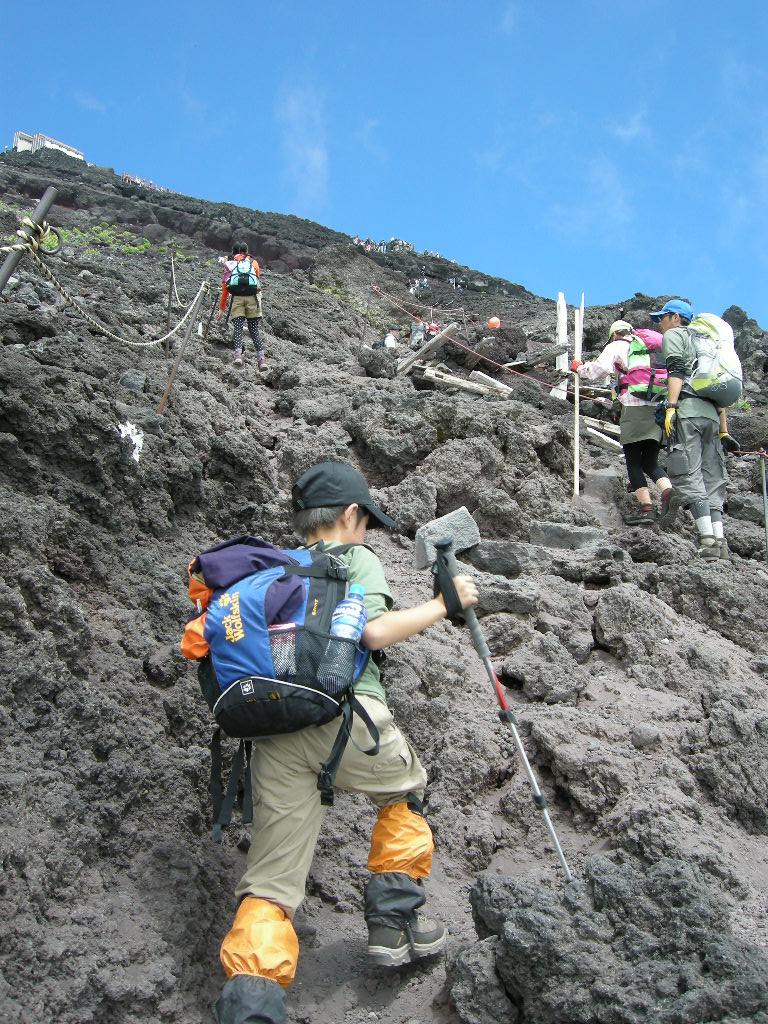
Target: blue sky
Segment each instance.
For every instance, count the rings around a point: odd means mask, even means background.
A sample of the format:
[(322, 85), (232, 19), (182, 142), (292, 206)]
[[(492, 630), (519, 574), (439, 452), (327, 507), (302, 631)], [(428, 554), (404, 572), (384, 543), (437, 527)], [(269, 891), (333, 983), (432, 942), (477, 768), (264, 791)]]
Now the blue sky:
[(451, 0), (244, 4), (77, 1), (31, 9), (5, 0), (0, 48), (5, 86), (0, 115), (0, 143), (10, 146), (14, 129), (50, 134), (83, 150), (89, 161), (133, 173), (195, 196), (302, 216), (351, 234), (402, 238), (553, 298), (562, 289), (573, 304), (584, 290), (587, 304), (619, 301), (637, 292), (686, 295), (697, 309), (718, 312), (736, 302), (768, 328), (768, 3), (641, 0), (458, 3)]

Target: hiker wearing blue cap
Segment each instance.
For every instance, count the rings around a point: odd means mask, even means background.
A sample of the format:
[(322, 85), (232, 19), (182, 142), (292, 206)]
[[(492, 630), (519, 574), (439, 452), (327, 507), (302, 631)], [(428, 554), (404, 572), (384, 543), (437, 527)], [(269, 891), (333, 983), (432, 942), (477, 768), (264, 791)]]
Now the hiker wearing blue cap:
[(689, 384), (697, 357), (690, 328), (694, 315), (690, 302), (675, 297), (649, 315), (663, 333), (662, 354), (668, 373), (668, 395), (664, 405), (664, 433), (671, 445), (668, 461), (668, 472), (675, 492), (660, 516), (661, 526), (670, 527), (680, 506), (690, 510), (698, 532), (697, 554), (705, 560), (728, 559), (728, 549), (724, 534), (723, 509), (727, 480), (724, 449), (728, 440), (738, 449), (737, 443), (728, 434), (725, 411), (712, 400), (697, 396)]

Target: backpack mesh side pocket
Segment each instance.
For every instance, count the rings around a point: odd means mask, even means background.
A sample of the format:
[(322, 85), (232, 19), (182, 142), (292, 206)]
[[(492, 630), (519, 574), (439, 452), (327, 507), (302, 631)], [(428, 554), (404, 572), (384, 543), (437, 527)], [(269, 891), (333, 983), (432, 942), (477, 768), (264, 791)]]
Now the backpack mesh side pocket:
[(284, 681), (310, 687), (335, 697), (339, 696), (350, 687), (354, 680), (358, 648), (355, 641), (309, 630), (304, 627), (270, 627), (269, 632), (271, 652), (276, 678)]

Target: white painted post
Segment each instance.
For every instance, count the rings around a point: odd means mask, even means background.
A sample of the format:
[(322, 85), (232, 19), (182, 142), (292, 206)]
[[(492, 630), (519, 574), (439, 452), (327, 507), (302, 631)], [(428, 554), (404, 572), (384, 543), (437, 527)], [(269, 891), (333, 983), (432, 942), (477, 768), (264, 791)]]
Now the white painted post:
[[(579, 410), (580, 396), (579, 392), (580, 382), (579, 374), (575, 371), (574, 376), (574, 459), (573, 482), (573, 497), (577, 498), (580, 492), (579, 471), (580, 452), (579, 447)], [(574, 310), (574, 358), (580, 360), (582, 352), (584, 305), (584, 293), (582, 293), (580, 307)]]
[[(550, 392), (551, 396), (564, 400), (567, 399), (567, 378), (569, 363), (567, 350), (556, 357), (555, 369), (563, 374), (563, 381), (552, 388)], [(567, 345), (567, 310), (563, 291), (559, 292), (557, 302), (557, 335), (556, 340), (558, 345)]]

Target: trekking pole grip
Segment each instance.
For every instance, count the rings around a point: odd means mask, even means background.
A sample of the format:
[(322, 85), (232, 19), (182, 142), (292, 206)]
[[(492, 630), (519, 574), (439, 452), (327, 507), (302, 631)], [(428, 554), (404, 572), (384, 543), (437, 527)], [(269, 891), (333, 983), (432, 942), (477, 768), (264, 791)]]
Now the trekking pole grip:
[[(473, 607), (462, 608), (461, 613), (470, 631), (475, 649), (482, 658), (490, 658), (490, 652)], [(460, 571), (452, 547), (452, 541), (449, 537), (434, 542), (435, 549), (440, 552), (452, 577), (458, 575)]]

